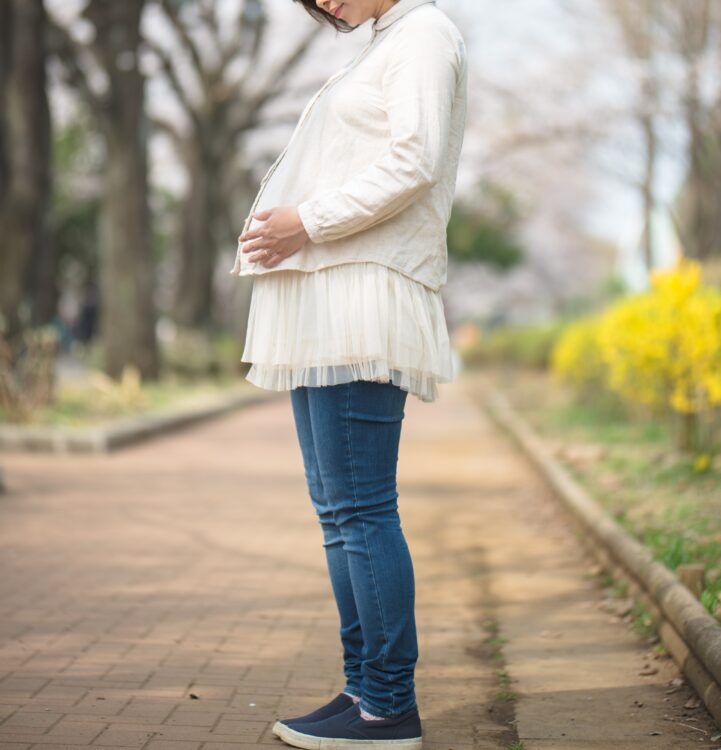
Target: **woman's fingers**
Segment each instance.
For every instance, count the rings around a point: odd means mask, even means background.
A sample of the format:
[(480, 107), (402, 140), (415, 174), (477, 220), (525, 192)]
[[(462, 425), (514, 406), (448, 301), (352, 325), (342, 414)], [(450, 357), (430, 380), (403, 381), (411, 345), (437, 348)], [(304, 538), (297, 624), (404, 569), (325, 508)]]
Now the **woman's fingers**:
[(266, 267), (272, 267), (278, 264), (285, 256), (281, 254), (275, 254), (270, 259), (266, 259), (261, 263)]
[(253, 229), (250, 229), (238, 236), (238, 240), (244, 242), (253, 239), (259, 238), (263, 236), (265, 228), (266, 228), (264, 224), (262, 227), (257, 227)]
[(248, 258), (249, 261), (254, 262), (259, 261), (264, 267), (271, 267), (275, 265), (285, 258), (288, 254), (281, 251), (273, 252), (267, 248), (261, 250)]
[(296, 246), (289, 246), (288, 240), (274, 239), (266, 236), (251, 242), (247, 242), (241, 249), (243, 253), (250, 254), (248, 260), (252, 262), (259, 262), (266, 267), (271, 267), (276, 265), (291, 255), (302, 247), (302, 243)]
[(244, 242), (258, 238), (263, 238), (265, 234), (265, 224), (263, 227), (259, 227), (245, 232), (238, 236), (238, 241)]
[(268, 240), (261, 239), (254, 242), (247, 243), (242, 249), (242, 252), (246, 253), (249, 252), (253, 252), (264, 248), (268, 248), (269, 244)]
[(252, 257), (249, 259), (252, 263), (257, 261), (259, 265), (261, 265), (265, 267), (269, 267), (268, 257), (261, 253), (257, 256)]

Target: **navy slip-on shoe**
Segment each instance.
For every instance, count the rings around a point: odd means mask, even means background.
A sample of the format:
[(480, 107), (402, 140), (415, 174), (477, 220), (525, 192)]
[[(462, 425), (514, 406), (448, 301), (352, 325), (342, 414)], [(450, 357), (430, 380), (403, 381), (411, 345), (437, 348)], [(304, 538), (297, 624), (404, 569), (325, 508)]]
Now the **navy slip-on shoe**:
[(288, 723), (280, 736), (283, 741), (292, 746), (312, 750), (354, 750), (359, 747), (369, 747), (373, 750), (422, 750), (422, 733), (420, 716), (417, 707), (398, 716), (376, 720), (365, 720), (360, 716), (360, 703), (355, 703), (338, 714), (319, 721), (303, 723)]
[(305, 715), (289, 719), (277, 720), (272, 728), (272, 732), (280, 737), (282, 732), (291, 723), (295, 724), (313, 722), (325, 719), (343, 711), (353, 704), (353, 700), (348, 694), (341, 692), (328, 703), (313, 711)]

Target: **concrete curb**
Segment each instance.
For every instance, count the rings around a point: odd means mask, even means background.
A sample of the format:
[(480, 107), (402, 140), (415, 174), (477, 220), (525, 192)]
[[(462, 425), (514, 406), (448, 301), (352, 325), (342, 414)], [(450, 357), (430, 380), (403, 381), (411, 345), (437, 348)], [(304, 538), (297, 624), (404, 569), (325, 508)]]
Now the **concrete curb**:
[(489, 415), (518, 445), (536, 467), (580, 525), (584, 535), (583, 542), (589, 547), (603, 567), (629, 581), (629, 589), (651, 612), (658, 622), (660, 637), (677, 664), (702, 699), (715, 720), (721, 724), (721, 625), (705, 609), (686, 586), (663, 564), (653, 559), (650, 551), (610, 518), (603, 509), (567, 472), (552, 456), (542, 441), (496, 388), (483, 385), (481, 404)]
[(244, 406), (278, 397), (282, 392), (255, 393), (245, 390), (211, 396), (176, 409), (158, 411), (137, 416), (119, 418), (105, 426), (94, 428), (65, 428), (44, 426), (0, 425), (0, 450), (13, 450), (66, 453), (71, 452), (104, 453), (140, 440), (178, 429), (203, 420), (224, 414)]

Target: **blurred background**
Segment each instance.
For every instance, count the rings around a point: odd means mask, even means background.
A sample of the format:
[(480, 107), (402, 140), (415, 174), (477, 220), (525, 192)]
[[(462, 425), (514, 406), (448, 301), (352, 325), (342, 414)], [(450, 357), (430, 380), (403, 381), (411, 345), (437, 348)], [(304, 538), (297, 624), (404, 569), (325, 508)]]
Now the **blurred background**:
[[(304, 104), (323, 82), (357, 53), (371, 35), (369, 23), (346, 35), (315, 23), (297, 3), (281, 0), (1, 0), (0, 15), (0, 408), (3, 421), (69, 422), (146, 407), (198, 388), (237, 385), (248, 365), (240, 361), (253, 279), (230, 276), (238, 236), (261, 177), (288, 140)], [(458, 360), (466, 369), (503, 361), (553, 371), (580, 393), (604, 391), (636, 406), (681, 415), (688, 443), (697, 428), (690, 413), (716, 424), (721, 388), (717, 293), (721, 276), (721, 3), (709, 0), (437, 0), (465, 35), (469, 57), (469, 113), (453, 215), (448, 230), (449, 268), (443, 298)], [(654, 338), (649, 352), (637, 347)]]

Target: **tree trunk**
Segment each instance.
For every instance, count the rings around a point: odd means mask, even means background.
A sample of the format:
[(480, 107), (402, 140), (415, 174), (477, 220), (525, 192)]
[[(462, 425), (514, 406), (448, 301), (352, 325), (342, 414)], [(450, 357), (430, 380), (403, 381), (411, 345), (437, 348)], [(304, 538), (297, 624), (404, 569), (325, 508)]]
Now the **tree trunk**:
[(217, 205), (215, 185), (222, 175), (222, 169), (214, 165), (209, 157), (203, 157), (201, 144), (196, 144), (187, 166), (189, 181), (189, 190), (183, 202), (182, 211), (177, 294), (174, 309), (174, 318), (179, 324), (193, 327), (206, 325), (212, 320), (213, 288), (213, 279), (217, 255), (217, 239), (213, 230), (217, 219)]
[(655, 237), (653, 223), (656, 204), (655, 197), (655, 186), (657, 155), (657, 138), (653, 114), (644, 114), (641, 118), (641, 126), (645, 143), (645, 172), (641, 188), (642, 192), (645, 229), (643, 250), (645, 267), (648, 273), (654, 266), (654, 257)]
[(111, 376), (117, 377), (125, 364), (136, 364), (145, 380), (157, 378), (159, 369), (153, 296), (154, 278), (148, 202), (147, 159), (148, 126), (144, 105), (144, 78), (137, 64), (140, 39), (140, 22), (145, 0), (91, 0), (84, 13), (96, 28), (96, 53), (108, 78), (108, 95), (97, 112), (107, 147), (106, 175), (101, 214), (100, 313), (100, 330), (105, 357), (105, 368)]
[(689, 135), (689, 170), (682, 193), (681, 223), (683, 228), (683, 239), (685, 251), (688, 256), (704, 261), (721, 252), (721, 225), (719, 221), (719, 180), (717, 172), (721, 166), (715, 141), (715, 134), (704, 127), (702, 120), (703, 115), (699, 101), (699, 84), (695, 70), (689, 76), (689, 84), (686, 102), (686, 118)]
[(715, 115), (713, 107), (710, 111), (703, 106), (701, 71), (703, 59), (711, 34), (712, 18), (710, 0), (698, 0), (683, 10), (682, 60), (686, 68), (686, 85), (683, 99), (686, 124), (689, 139), (688, 174), (682, 191), (680, 219), (682, 240), (686, 254), (703, 262), (721, 254), (721, 221), (719, 209), (719, 198), (721, 194), (721, 153), (718, 135), (715, 131)]
[(117, 377), (126, 363), (136, 364), (145, 379), (158, 377), (158, 363), (153, 299), (154, 281), (154, 267), (150, 252), (146, 154), (145, 144), (139, 135), (141, 128), (124, 129), (119, 121), (116, 133), (108, 134), (107, 145), (106, 181), (101, 212), (100, 241), (101, 258), (99, 266), (100, 296), (100, 331), (105, 357), (105, 368), (110, 375)]
[(42, 0), (4, 0), (0, 6), (0, 309), (5, 325), (5, 335), (13, 340), (25, 323), (21, 308), (27, 301), (32, 278), (42, 270), (33, 267), (33, 261), (49, 260), (51, 253), (48, 235), (48, 204), (50, 192), (50, 117), (46, 89), (45, 52), (46, 17)]
[(697, 413), (676, 412), (677, 426), (677, 445), (682, 451), (690, 453), (698, 449), (698, 434), (699, 422)]

